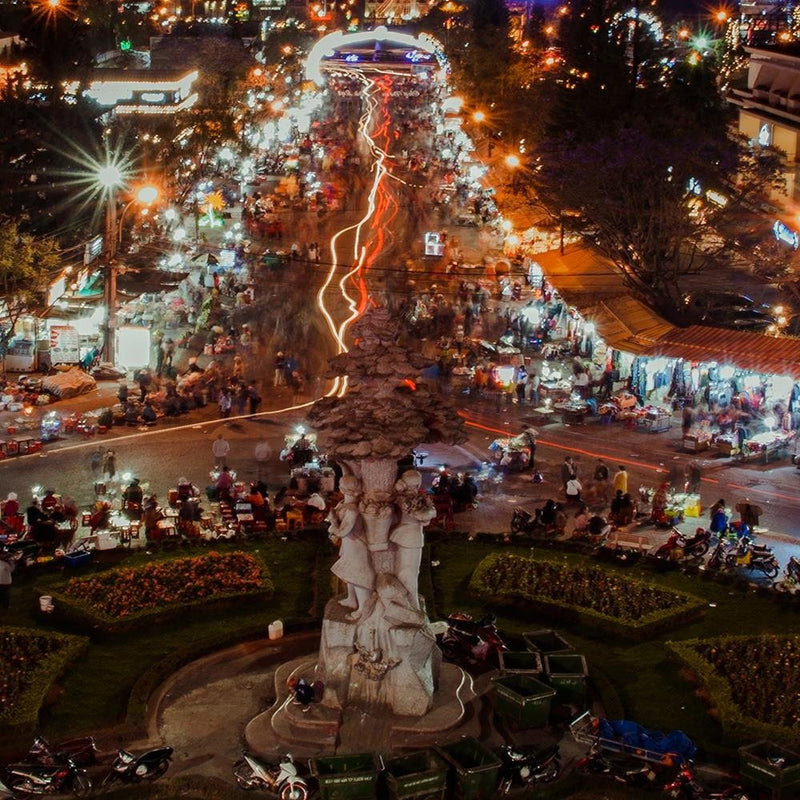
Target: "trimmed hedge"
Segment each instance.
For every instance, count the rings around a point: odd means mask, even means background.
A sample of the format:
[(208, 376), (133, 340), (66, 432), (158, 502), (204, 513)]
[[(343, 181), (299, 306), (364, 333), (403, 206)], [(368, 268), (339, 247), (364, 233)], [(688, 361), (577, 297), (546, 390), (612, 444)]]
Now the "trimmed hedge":
[(151, 563), (138, 567), (121, 567), (90, 576), (72, 578), (63, 584), (48, 588), (47, 593), (53, 597), (58, 618), (92, 630), (114, 633), (169, 619), (188, 610), (224, 604), (246, 598), (271, 597), (275, 590), (267, 566), (255, 555), (238, 552), (222, 554), (213, 551), (199, 556), (181, 557)]
[(473, 573), (469, 586), (472, 591), (489, 603), (501, 604), (509, 600), (522, 599), (563, 620), (578, 623), (636, 640), (646, 639), (691, 620), (702, 614), (706, 602), (689, 594), (657, 587), (594, 567), (571, 567), (553, 561), (508, 554), (493, 554), (483, 559)]
[(66, 670), (88, 648), (88, 639), (56, 633), (44, 633), (34, 629), (3, 627), (0, 631), (0, 722), (6, 735), (27, 738), (37, 725), (39, 710), (51, 687)]
[[(667, 648), (693, 673), (693, 677), (704, 687), (710, 704), (718, 715), (725, 733), (739, 740), (766, 739), (797, 743), (800, 726), (800, 635), (764, 635), (760, 636), (729, 636), (710, 639), (696, 639), (666, 643)], [(781, 719), (777, 723), (765, 718), (770, 710), (782, 706)], [(778, 675), (788, 681), (788, 685), (780, 686), (775, 682)], [(778, 674), (774, 677), (764, 668), (767, 664)], [(773, 651), (776, 644), (780, 653)]]

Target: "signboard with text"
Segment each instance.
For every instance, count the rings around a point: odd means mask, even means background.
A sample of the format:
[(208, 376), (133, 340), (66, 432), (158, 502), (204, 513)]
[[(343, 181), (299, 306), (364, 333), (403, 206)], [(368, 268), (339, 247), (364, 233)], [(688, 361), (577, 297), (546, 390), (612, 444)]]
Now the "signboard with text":
[(71, 326), (53, 325), (50, 329), (50, 347), (51, 363), (80, 363), (80, 337), (77, 329)]

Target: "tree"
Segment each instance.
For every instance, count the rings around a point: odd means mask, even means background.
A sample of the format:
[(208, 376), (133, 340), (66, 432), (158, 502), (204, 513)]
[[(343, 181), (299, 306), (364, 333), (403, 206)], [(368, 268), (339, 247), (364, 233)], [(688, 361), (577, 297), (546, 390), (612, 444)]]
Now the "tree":
[[(781, 187), (782, 156), (768, 147), (755, 150), (737, 134), (721, 140), (679, 130), (673, 135), (661, 135), (639, 128), (626, 127), (592, 142), (550, 141), (548, 149), (540, 151), (540, 167), (531, 178), (538, 195), (553, 210), (578, 209), (582, 230), (591, 229), (594, 242), (606, 255), (622, 266), (627, 284), (666, 315), (680, 321), (684, 277), (727, 262), (732, 256), (733, 241), (718, 232), (723, 220), (762, 191)], [(695, 185), (711, 188), (723, 188), (731, 200), (725, 208), (705, 207), (700, 213), (693, 202)], [(729, 179), (736, 174), (740, 178), (734, 183)]]
[(37, 240), (32, 236), (21, 233), (18, 222), (9, 217), (0, 217), (0, 294), (2, 298), (0, 305), (0, 353), (5, 354), (16, 325), (22, 314), (43, 309), (46, 291), (50, 276), (57, 271), (60, 263), (57, 245), (54, 240)]

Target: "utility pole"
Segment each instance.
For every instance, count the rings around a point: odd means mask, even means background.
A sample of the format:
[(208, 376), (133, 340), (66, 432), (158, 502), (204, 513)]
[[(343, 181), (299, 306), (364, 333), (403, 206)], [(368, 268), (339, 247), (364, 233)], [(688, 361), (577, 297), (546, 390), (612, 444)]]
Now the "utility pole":
[(106, 317), (103, 348), (108, 362), (115, 363), (116, 326), (117, 284), (117, 273), (115, 260), (117, 248), (117, 210), (116, 206), (117, 194), (115, 189), (109, 188), (106, 199), (105, 220), (105, 238), (106, 264), (104, 276), (104, 293)]

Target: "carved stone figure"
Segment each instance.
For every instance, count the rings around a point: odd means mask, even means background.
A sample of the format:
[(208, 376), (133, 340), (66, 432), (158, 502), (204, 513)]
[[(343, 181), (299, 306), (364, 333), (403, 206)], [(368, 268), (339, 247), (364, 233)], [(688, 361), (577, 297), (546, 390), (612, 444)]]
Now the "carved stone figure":
[(385, 308), (373, 308), (353, 325), (354, 345), (331, 360), (332, 372), (348, 376), (347, 393), (320, 399), (310, 411), (309, 420), (324, 436), (324, 446), (345, 472), (340, 485), (346, 496), (330, 517), (332, 535), (341, 538), (342, 552), (332, 571), (347, 584), (347, 595), (330, 601), (325, 609), (316, 677), (325, 683), (324, 704), (338, 709), (347, 704), (390, 711), (398, 715), (423, 716), (431, 707), (441, 659), (417, 586), (423, 542), (423, 527), (436, 515), (428, 497), (420, 493), (421, 473), (410, 469), (397, 480), (397, 463), (422, 442), (444, 441), (455, 444), (464, 440), (463, 424), (446, 398), (433, 394), (419, 377), (427, 363), (420, 355), (398, 345), (399, 327)]
[(423, 478), (417, 470), (410, 470), (403, 473), (395, 486), (400, 519), (390, 533), (390, 540), (396, 546), (394, 574), (407, 591), (410, 605), (416, 609), (420, 608), (418, 581), (424, 538), (423, 528), (436, 516), (436, 511), (429, 497), (419, 492)]
[(340, 539), (340, 556), (330, 570), (347, 585), (347, 596), (339, 602), (351, 611), (346, 618), (356, 620), (360, 617), (362, 609), (374, 586), (375, 576), (365, 538), (363, 520), (359, 507), (360, 482), (356, 476), (348, 475), (341, 479), (340, 486), (345, 498), (330, 512), (328, 519), (330, 536)]

